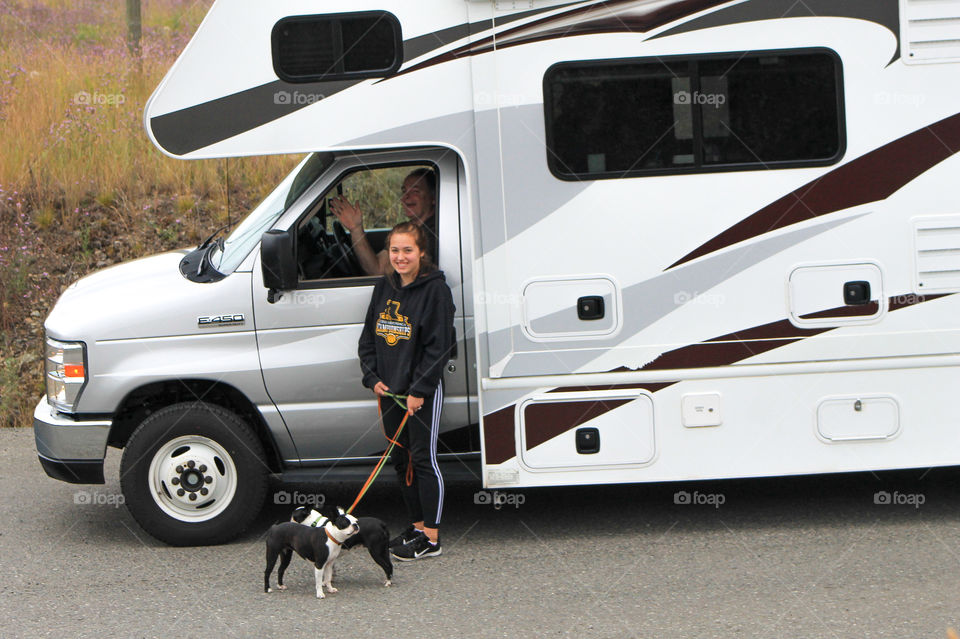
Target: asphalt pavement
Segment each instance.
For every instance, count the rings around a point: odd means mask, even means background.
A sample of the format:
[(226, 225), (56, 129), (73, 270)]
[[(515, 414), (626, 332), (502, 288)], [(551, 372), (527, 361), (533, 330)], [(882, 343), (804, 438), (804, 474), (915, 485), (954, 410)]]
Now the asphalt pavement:
[[(105, 486), (75, 486), (47, 478), (37, 461), (31, 429), (0, 429), (0, 558), (3, 568), (0, 633), (4, 637), (454, 637), (713, 637), (944, 638), (948, 627), (960, 627), (960, 468), (789, 478), (645, 485), (529, 489), (495, 496), (468, 482), (448, 486), (442, 531), (443, 556), (396, 565), (394, 586), (383, 588), (381, 572), (361, 547), (338, 559), (335, 593), (316, 600), (312, 567), (296, 557), (287, 573), (288, 591), (263, 594), (264, 535), (271, 523), (287, 517), (293, 503), (350, 504), (360, 484), (310, 485), (273, 483), (270, 501), (255, 525), (232, 544), (202, 548), (170, 548), (146, 535), (123, 507), (118, 479), (119, 451), (108, 452)], [(384, 519), (394, 533), (404, 525), (396, 484), (376, 484), (357, 511)]]

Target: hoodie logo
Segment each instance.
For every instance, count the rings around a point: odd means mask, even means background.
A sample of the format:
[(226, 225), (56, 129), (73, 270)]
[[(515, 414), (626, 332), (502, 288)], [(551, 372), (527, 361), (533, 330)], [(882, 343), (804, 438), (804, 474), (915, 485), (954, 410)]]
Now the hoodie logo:
[(380, 313), (375, 330), (376, 334), (384, 339), (389, 346), (394, 346), (402, 339), (410, 339), (412, 331), (412, 327), (408, 320), (407, 316), (399, 314), (400, 303), (392, 300), (388, 300), (386, 309)]

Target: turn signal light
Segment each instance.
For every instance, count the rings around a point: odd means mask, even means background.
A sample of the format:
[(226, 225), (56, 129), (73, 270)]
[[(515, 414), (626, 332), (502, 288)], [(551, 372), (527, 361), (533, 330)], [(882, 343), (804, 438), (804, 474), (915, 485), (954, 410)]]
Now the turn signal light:
[(85, 376), (84, 365), (64, 365), (64, 373), (65, 377), (72, 378), (82, 378)]

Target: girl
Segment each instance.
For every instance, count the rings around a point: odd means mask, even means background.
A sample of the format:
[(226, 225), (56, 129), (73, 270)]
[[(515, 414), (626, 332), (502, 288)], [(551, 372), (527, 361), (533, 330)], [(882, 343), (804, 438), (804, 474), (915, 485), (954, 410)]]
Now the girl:
[[(404, 561), (440, 555), (439, 525), (442, 512), (444, 484), (436, 458), (437, 439), (443, 396), (442, 371), (454, 348), (455, 338), (453, 324), (454, 304), (443, 274), (433, 266), (428, 254), (429, 240), (422, 225), (404, 221), (393, 228), (386, 241), (392, 271), (375, 285), (358, 348), (364, 384), (378, 395), (385, 433), (392, 438), (405, 414), (410, 415), (397, 441), (407, 450), (396, 449), (394, 457), (403, 499), (411, 525), (390, 543), (393, 556)], [(405, 412), (393, 398), (383, 395), (388, 393), (405, 396)], [(412, 466), (412, 477), (408, 483), (408, 464)]]

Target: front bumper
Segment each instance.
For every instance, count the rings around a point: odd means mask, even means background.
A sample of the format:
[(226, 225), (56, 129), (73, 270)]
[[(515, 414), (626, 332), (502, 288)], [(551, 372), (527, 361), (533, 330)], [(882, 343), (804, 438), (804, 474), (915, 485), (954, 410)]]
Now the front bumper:
[(109, 433), (112, 424), (112, 420), (81, 420), (58, 412), (49, 405), (44, 396), (35, 408), (34, 417), (34, 427), (37, 452), (41, 465), (50, 477), (72, 483), (104, 483), (103, 465)]

